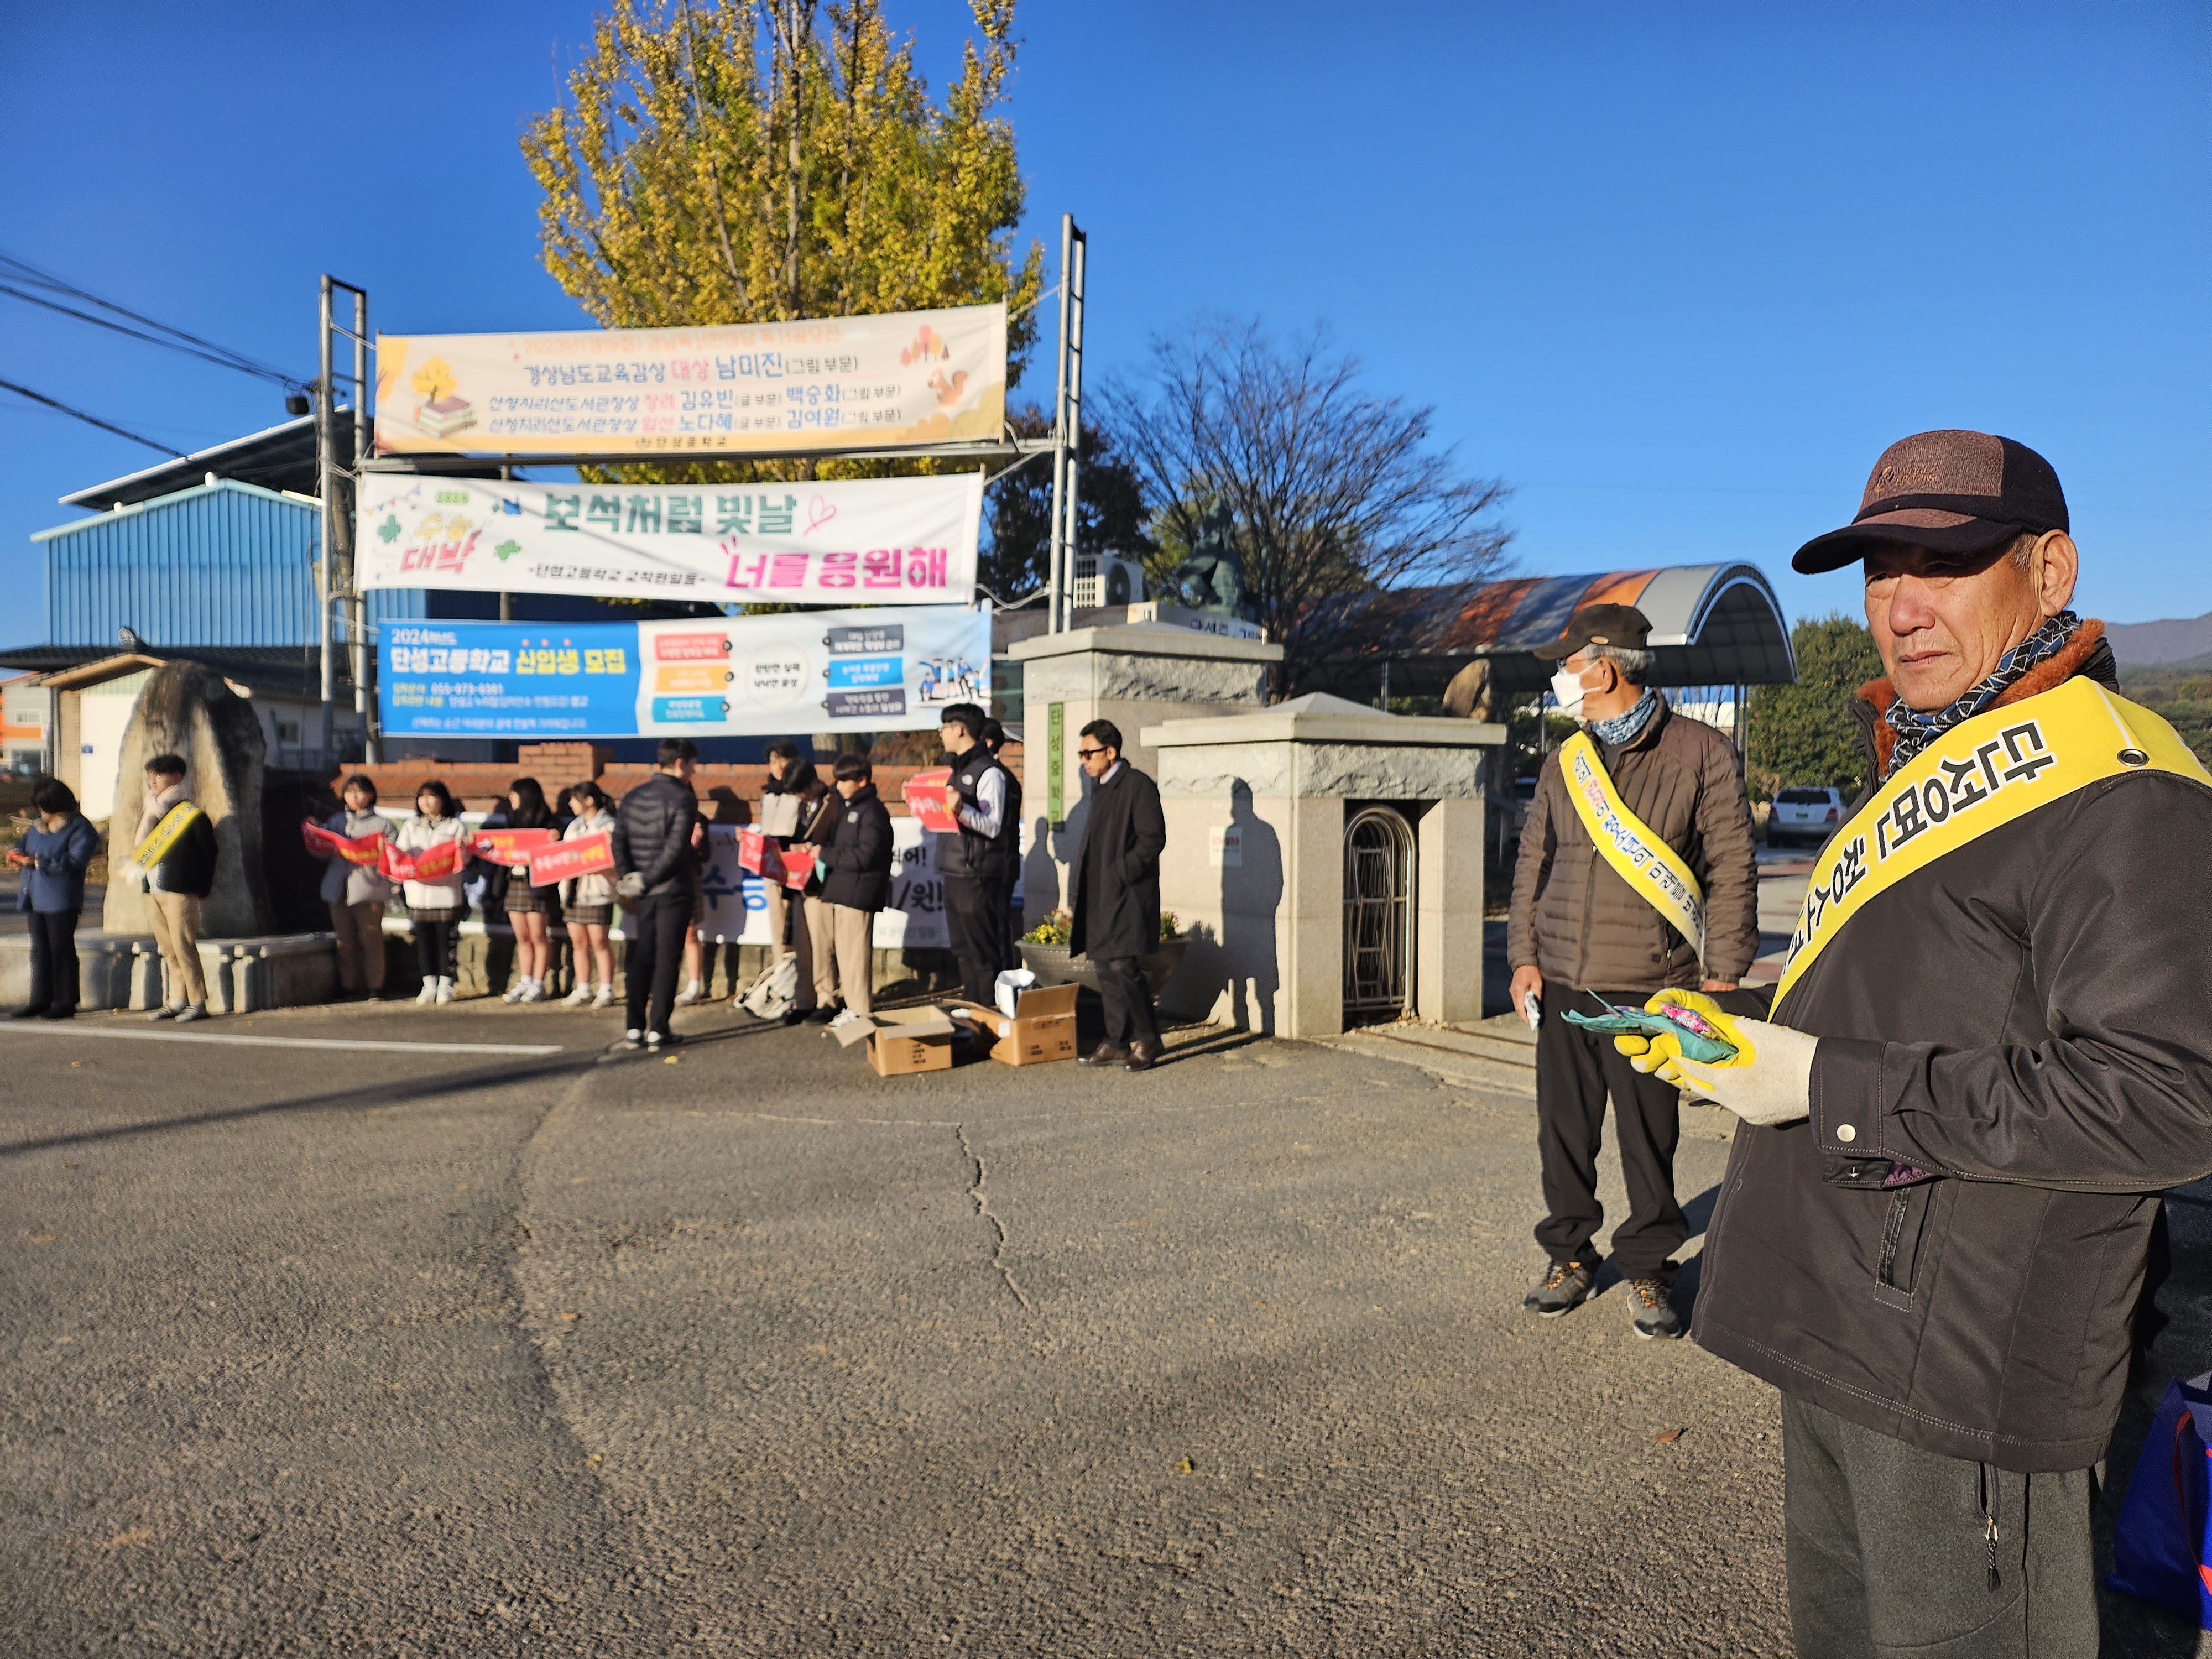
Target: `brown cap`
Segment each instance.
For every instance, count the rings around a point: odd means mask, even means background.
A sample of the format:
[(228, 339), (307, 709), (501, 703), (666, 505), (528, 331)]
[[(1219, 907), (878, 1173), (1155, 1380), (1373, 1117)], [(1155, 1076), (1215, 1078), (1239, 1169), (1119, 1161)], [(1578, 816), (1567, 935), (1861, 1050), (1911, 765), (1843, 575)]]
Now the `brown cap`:
[(1793, 556), (1793, 568), (1802, 574), (1825, 573), (1859, 560), (1874, 543), (1913, 545), (1946, 553), (1972, 554), (2002, 548), (2024, 532), (2069, 529), (2068, 510), (2057, 473), (2041, 455), (2013, 440), (1970, 430), (1946, 429), (1918, 434), (1892, 445), (1878, 459), (1866, 485), (1860, 510), (1850, 526), (1809, 540)]
[(1589, 645), (1607, 645), (1624, 649), (1645, 649), (1651, 626), (1646, 616), (1634, 606), (1607, 603), (1587, 606), (1572, 614), (1564, 634), (1556, 641), (1534, 647), (1531, 654), (1542, 660), (1562, 660)]

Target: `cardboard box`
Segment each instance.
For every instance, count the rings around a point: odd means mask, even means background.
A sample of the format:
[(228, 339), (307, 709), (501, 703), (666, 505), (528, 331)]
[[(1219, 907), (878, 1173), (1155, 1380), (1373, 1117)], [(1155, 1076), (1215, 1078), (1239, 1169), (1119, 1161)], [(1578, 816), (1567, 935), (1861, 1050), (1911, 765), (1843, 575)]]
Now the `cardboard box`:
[(869, 1061), (878, 1074), (886, 1077), (951, 1068), (955, 1026), (940, 1009), (927, 1007), (888, 1011), (872, 1016), (877, 1028), (866, 1042)]
[(1009, 1065), (1020, 1066), (1077, 1058), (1076, 1006), (1079, 988), (1073, 983), (1024, 991), (1017, 995), (1015, 1016), (1010, 1019), (997, 1010), (964, 1002), (959, 1005), (970, 1017), (966, 1020), (980, 1042), (988, 1039), (989, 1057)]

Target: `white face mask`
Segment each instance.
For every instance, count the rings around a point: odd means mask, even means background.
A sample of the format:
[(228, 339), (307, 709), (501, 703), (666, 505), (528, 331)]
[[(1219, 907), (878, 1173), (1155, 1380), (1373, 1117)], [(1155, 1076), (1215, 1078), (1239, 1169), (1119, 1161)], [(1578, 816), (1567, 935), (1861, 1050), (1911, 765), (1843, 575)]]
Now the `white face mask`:
[(1551, 691), (1560, 712), (1572, 718), (1579, 719), (1585, 692), (1578, 675), (1563, 668), (1554, 673), (1551, 682)]

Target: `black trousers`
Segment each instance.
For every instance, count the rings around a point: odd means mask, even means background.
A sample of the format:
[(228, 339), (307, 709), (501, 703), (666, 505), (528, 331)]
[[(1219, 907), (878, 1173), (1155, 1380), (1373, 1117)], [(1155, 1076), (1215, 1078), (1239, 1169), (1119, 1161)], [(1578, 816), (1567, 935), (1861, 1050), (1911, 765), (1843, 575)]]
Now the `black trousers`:
[(693, 896), (688, 890), (644, 897), (625, 910), (625, 965), (627, 1028), (668, 1034), (684, 939), (693, 906)]
[(457, 978), (459, 921), (428, 921), (416, 917), (410, 919), (419, 975), (425, 981), (441, 977)]
[[(1630, 1200), (1630, 1216), (1613, 1229), (1611, 1243), (1620, 1272), (1627, 1279), (1654, 1277), (1672, 1280), (1669, 1256), (1689, 1236), (1688, 1224), (1674, 1192), (1673, 1162), (1680, 1135), (1678, 1090), (1657, 1078), (1638, 1073), (1608, 1036), (1587, 1031), (1562, 1018), (1569, 1006), (1596, 1013), (1589, 995), (1547, 981), (1543, 990), (1537, 1048), (1539, 1141), (1546, 1216), (1535, 1230), (1535, 1238), (1555, 1262), (1580, 1262), (1595, 1271), (1602, 1261), (1594, 1242), (1604, 1215), (1595, 1191), (1607, 1092), (1613, 1101), (1619, 1152)], [(1599, 992), (1607, 1002), (1641, 1006), (1648, 992)]]
[(31, 985), (28, 1008), (73, 1013), (80, 995), (79, 964), (73, 939), (81, 913), (73, 910), (59, 912), (28, 912), (31, 947)]
[(946, 875), (943, 881), (950, 945), (962, 978), (963, 994), (969, 1000), (989, 1006), (994, 999), (995, 979), (1004, 958), (1006, 921), (1006, 884), (1003, 879), (965, 875)]
[(1120, 1048), (1134, 1040), (1143, 1040), (1158, 1054), (1161, 1043), (1152, 995), (1135, 957), (1116, 957), (1097, 961), (1097, 979), (1103, 1010), (1106, 1041)]
[[(1920, 1449), (1786, 1394), (1782, 1397), (1788, 1593), (1799, 1659), (2094, 1659), (2100, 1643), (2091, 1525), (2094, 1486), (2090, 1469), (2023, 1474)], [(1987, 1534), (1990, 1519), (1997, 1527), (1994, 1558)]]

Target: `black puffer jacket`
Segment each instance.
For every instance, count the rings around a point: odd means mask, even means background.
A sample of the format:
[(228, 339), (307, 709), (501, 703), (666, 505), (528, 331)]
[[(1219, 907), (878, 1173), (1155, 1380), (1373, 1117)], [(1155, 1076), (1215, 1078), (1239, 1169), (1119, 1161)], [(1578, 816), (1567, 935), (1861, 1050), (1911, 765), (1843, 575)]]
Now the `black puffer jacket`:
[(611, 845), (618, 876), (637, 872), (645, 877), (647, 898), (692, 894), (698, 878), (690, 836), (699, 817), (696, 795), (688, 784), (670, 773), (657, 774), (623, 795), (617, 809)]
[(821, 861), (823, 871), (822, 896), (828, 903), (872, 912), (882, 909), (888, 901), (893, 861), (893, 837), (888, 811), (872, 783), (843, 800), (830, 841), (822, 848)]
[[(2203, 1017), (2204, 987), (2212, 983), (2212, 866), (2194, 852), (2212, 844), (2212, 788), (2169, 773), (2141, 771), (2081, 788), (1990, 831), (1878, 895), (1826, 945), (1776, 1010), (1780, 1023), (1818, 1035), (1808, 1122), (1738, 1129), (1707, 1242), (1692, 1334), (1713, 1353), (1852, 1421), (1936, 1453), (2026, 1472), (2084, 1468), (2103, 1455), (2120, 1403), (2157, 1193), (2212, 1174), (2212, 1027)], [(2068, 650), (2014, 687), (2005, 703), (2021, 702), (2078, 672), (2111, 675), (2098, 624), (2087, 623)]]

